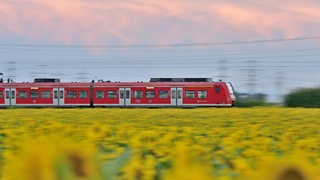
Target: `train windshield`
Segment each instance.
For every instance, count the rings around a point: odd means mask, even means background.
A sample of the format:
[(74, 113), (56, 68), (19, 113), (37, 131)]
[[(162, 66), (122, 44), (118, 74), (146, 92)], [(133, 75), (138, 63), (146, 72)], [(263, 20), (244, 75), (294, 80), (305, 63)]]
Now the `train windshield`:
[(231, 83), (226, 83), (231, 96), (231, 98), (235, 98), (234, 91), (233, 87)]

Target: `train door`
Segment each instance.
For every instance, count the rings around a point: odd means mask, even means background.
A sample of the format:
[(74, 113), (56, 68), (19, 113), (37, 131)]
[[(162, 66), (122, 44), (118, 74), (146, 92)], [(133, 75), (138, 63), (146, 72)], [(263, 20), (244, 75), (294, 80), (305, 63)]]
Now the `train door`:
[(56, 106), (60, 106), (64, 105), (64, 88), (53, 88), (54, 97), (52, 98), (54, 98), (53, 101), (53, 105)]
[(11, 106), (16, 105), (16, 88), (6, 88), (5, 91), (5, 104)]
[(183, 105), (182, 100), (182, 88), (171, 88), (171, 105), (174, 106), (181, 106)]
[(126, 106), (131, 105), (131, 101), (130, 96), (131, 88), (119, 88), (119, 100), (120, 106)]
[[(5, 97), (4, 92), (4, 88), (0, 88), (0, 105), (3, 105), (5, 103), (4, 98), (5, 100), (4, 95)], [(0, 82), (1, 84), (1, 80)]]

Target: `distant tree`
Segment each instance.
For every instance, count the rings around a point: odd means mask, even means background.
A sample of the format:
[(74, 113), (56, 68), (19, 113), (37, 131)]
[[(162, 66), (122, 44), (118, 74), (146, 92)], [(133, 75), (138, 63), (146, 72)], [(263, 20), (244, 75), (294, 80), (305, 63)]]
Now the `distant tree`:
[(267, 103), (266, 100), (266, 94), (256, 93), (257, 94), (242, 93), (238, 93), (236, 92), (237, 101), (235, 105), (235, 106), (240, 107), (246, 107), (263, 106), (270, 106), (274, 104)]
[(304, 88), (296, 90), (288, 94), (285, 98), (285, 105), (289, 107), (297, 107), (316, 108), (320, 108), (320, 87), (318, 88)]

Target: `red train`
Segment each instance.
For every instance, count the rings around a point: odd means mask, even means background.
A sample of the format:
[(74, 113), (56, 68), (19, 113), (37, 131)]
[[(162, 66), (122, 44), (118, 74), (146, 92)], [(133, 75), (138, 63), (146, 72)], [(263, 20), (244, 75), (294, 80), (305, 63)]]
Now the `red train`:
[(1, 81), (0, 86), (0, 107), (17, 106), (22, 106), (27, 107), (31, 106), (38, 107), (64, 107), (87, 106), (94, 107), (98, 106), (115, 107), (187, 107), (210, 106), (231, 106), (235, 104), (236, 100), (232, 84), (228, 82), (214, 82), (209, 78), (151, 78), (150, 82), (105, 82), (101, 81), (97, 82), (61, 82), (57, 79), (37, 79), (32, 83), (17, 83), (10, 81), (5, 82)]

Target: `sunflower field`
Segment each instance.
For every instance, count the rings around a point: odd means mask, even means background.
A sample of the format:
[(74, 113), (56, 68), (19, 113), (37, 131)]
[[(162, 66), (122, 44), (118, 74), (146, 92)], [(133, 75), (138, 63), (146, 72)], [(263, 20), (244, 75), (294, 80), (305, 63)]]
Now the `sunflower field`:
[(35, 109), (0, 109), (0, 180), (82, 180), (178, 180), (320, 180), (320, 109), (286, 108), (268, 107), (270, 108), (214, 108), (176, 109), (165, 108), (155, 109), (86, 108), (64, 109), (53, 108)]

